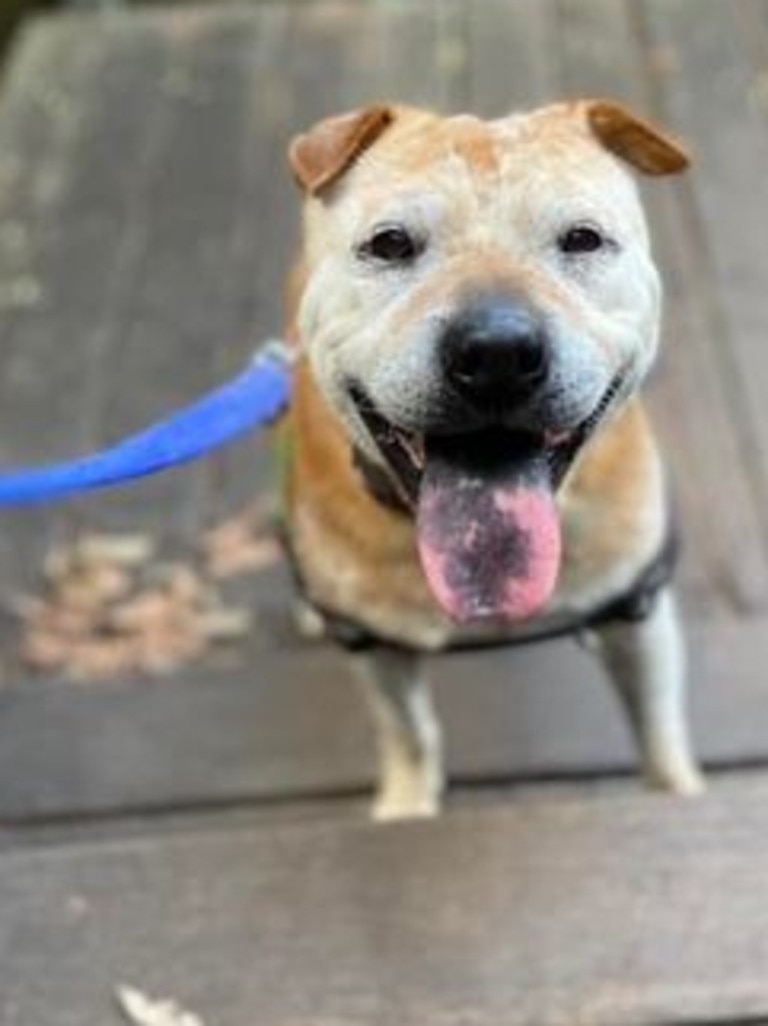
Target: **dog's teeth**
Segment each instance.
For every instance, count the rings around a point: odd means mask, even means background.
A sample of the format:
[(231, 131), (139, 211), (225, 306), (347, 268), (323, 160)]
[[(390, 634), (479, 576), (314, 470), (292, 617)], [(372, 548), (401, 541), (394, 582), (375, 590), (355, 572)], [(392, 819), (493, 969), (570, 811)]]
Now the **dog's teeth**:
[(544, 436), (544, 443), (547, 448), (556, 448), (568, 442), (571, 437), (573, 432), (570, 430), (563, 430), (559, 431), (545, 431)]
[(400, 445), (405, 451), (416, 468), (419, 470), (423, 469), (424, 463), (424, 447), (423, 440), (415, 436), (410, 436), (400, 431), (397, 431), (397, 438)]

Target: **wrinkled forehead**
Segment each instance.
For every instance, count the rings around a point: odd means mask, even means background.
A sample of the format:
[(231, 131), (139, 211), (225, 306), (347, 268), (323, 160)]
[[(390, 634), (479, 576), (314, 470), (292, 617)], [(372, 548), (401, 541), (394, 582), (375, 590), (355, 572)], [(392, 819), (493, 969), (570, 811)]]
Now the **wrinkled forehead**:
[(583, 212), (606, 210), (611, 219), (642, 221), (634, 181), (618, 160), (603, 148), (583, 123), (567, 113), (543, 111), (488, 121), (465, 115), (446, 118), (415, 111), (399, 118), (349, 173), (345, 197), (350, 197), (360, 216), (388, 215), (402, 198), (412, 202), (422, 195), (425, 203), (445, 201), (470, 208), (485, 200), (496, 201), (501, 198), (526, 204), (535, 209), (537, 205), (572, 207)]

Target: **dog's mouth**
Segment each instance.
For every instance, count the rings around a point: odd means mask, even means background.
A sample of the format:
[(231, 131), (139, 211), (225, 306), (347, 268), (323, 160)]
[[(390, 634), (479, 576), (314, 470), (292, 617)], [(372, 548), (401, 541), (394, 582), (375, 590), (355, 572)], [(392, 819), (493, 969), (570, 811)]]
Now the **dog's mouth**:
[(599, 426), (624, 388), (625, 373), (617, 374), (592, 412), (575, 429), (565, 432), (511, 430), (498, 425), (459, 434), (420, 434), (406, 431), (386, 419), (359, 385), (352, 384), (349, 393), (389, 472), (392, 483), (404, 505), (415, 513), (421, 565), (434, 597), (447, 614), (460, 623), (481, 619), (522, 620), (540, 611), (550, 599), (556, 585), (561, 555), (561, 531), (555, 503), (556, 491), (580, 449)]

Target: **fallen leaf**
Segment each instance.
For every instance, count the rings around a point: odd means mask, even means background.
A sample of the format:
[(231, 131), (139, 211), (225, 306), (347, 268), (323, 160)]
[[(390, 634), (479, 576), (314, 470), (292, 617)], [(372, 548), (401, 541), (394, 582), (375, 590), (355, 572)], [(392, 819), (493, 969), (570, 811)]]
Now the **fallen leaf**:
[(282, 552), (276, 538), (266, 536), (258, 538), (244, 538), (236, 545), (222, 546), (209, 553), (207, 568), (213, 578), (219, 580), (249, 573), (257, 572), (275, 564), (280, 560)]
[(135, 655), (131, 644), (120, 638), (102, 640), (97, 638), (73, 644), (67, 654), (64, 665), (68, 676), (77, 681), (88, 681), (111, 678), (122, 676), (135, 668)]
[(221, 579), (251, 572), (256, 572), (278, 561), (281, 555), (280, 547), (274, 534), (274, 510), (270, 504), (256, 502), (237, 515), (227, 519), (205, 533), (200, 544), (206, 560), (206, 569), (214, 579)]
[(260, 570), (280, 557), (280, 550), (269, 525), (274, 517), (264, 502), (256, 502), (209, 532), (188, 559), (157, 560), (155, 539), (143, 534), (112, 535), (89, 533), (74, 539), (70, 545), (52, 547), (43, 564), (44, 586), (40, 597), (16, 596), (11, 607), (23, 625), (19, 645), (21, 660), (35, 671), (61, 674), (77, 680), (107, 679), (138, 673), (167, 675), (200, 658), (219, 644), (234, 643), (246, 635), (253, 623), (249, 611), (226, 603), (226, 585), (218, 579)]
[(87, 636), (93, 633), (95, 625), (95, 619), (93, 611), (73, 609), (65, 606), (57, 606), (50, 603), (41, 602), (37, 609), (30, 609), (25, 618), (28, 627), (32, 633), (54, 633), (65, 640)]
[(150, 536), (143, 534), (94, 534), (86, 535), (79, 540), (76, 550), (84, 560), (105, 561), (124, 568), (132, 568), (145, 564), (155, 553), (155, 542)]
[(195, 1014), (185, 1009), (172, 999), (153, 999), (132, 986), (122, 984), (115, 987), (115, 997), (119, 1008), (128, 1022), (135, 1026), (205, 1026), (203, 1020)]
[(221, 607), (204, 612), (200, 618), (200, 627), (205, 637), (211, 640), (231, 640), (244, 637), (252, 626), (253, 618), (248, 610), (237, 607)]
[(38, 630), (23, 639), (20, 651), (21, 659), (29, 666), (34, 669), (44, 671), (54, 670), (66, 663), (71, 651), (70, 645), (57, 634)]
[(113, 629), (128, 632), (136, 632), (152, 628), (161, 623), (167, 622), (173, 615), (175, 611), (175, 604), (170, 596), (161, 589), (143, 591), (136, 596), (118, 605), (108, 612), (108, 623)]
[(206, 589), (198, 573), (188, 566), (181, 564), (169, 564), (164, 584), (170, 594), (177, 602), (192, 604), (204, 601), (206, 597)]

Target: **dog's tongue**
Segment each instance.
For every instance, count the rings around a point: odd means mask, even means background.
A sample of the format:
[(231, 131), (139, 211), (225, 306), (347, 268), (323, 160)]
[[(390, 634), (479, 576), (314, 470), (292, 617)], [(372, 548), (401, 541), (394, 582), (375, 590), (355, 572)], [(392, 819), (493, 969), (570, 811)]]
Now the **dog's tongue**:
[(422, 565), (432, 593), (446, 613), (459, 623), (488, 617), (517, 621), (532, 616), (544, 606), (554, 591), (560, 563), (561, 537), (549, 467), (544, 453), (523, 436), (482, 432), (475, 435), (428, 440), (426, 465), (420, 491), (417, 516), (418, 544)]

